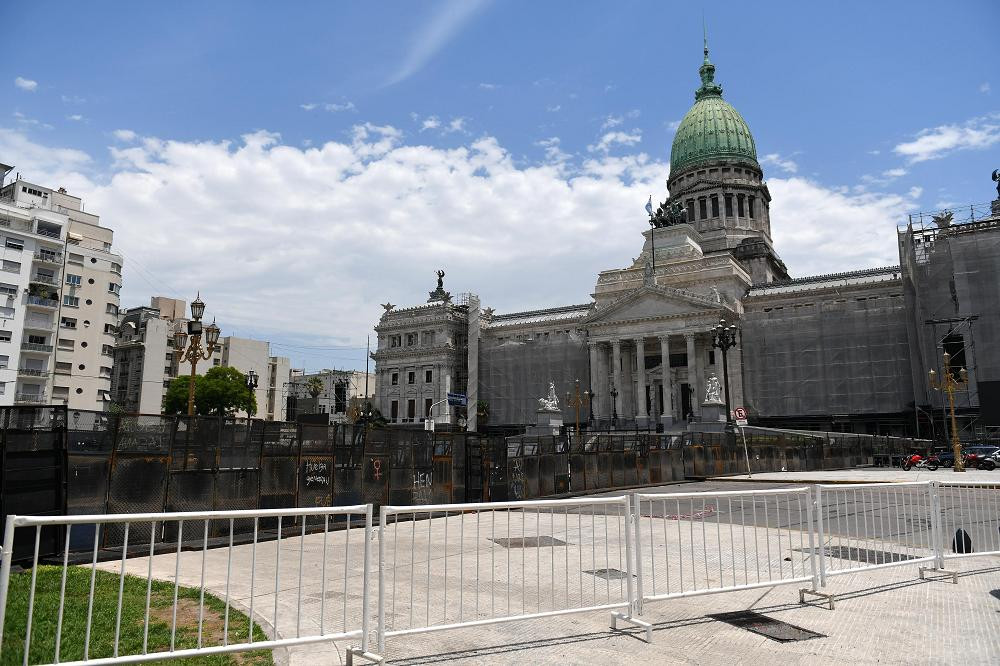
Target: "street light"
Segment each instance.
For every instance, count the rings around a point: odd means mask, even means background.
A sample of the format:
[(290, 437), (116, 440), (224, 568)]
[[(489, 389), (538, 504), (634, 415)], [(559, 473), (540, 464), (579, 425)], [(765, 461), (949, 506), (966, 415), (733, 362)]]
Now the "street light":
[(736, 346), (737, 342), (738, 328), (734, 325), (727, 326), (725, 319), (720, 319), (720, 323), (712, 329), (713, 339), (713, 347), (721, 350), (723, 363), (723, 375), (726, 415), (726, 420), (728, 423), (731, 414), (727, 356), (728, 350)]
[[(195, 412), (194, 404), (196, 367), (199, 360), (208, 360), (217, 348), (217, 344), (221, 333), (220, 329), (214, 322), (207, 327), (203, 327), (201, 321), (206, 305), (200, 300), (200, 293), (191, 304), (192, 320), (187, 323), (187, 332), (179, 329), (174, 335), (174, 346), (178, 364), (188, 361), (191, 365), (188, 400), (188, 415), (193, 416)], [(206, 346), (202, 348), (201, 341), (203, 334), (206, 339)], [(190, 344), (187, 343), (190, 335)]]
[(590, 401), (590, 392), (585, 390), (581, 395), (579, 388), (580, 386), (578, 378), (575, 382), (574, 393), (566, 392), (566, 401), (568, 406), (575, 408), (575, 434), (578, 439), (580, 433), (580, 409), (585, 405), (589, 405)]
[(258, 387), (258, 381), (259, 379), (257, 373), (252, 369), (247, 372), (246, 378), (246, 387), (252, 391)]
[(934, 369), (929, 371), (929, 385), (936, 390), (944, 390), (948, 396), (950, 413), (952, 444), (954, 459), (953, 471), (958, 472), (966, 472), (961, 452), (961, 445), (958, 434), (955, 410), (954, 394), (956, 390), (969, 384), (966, 370), (963, 366), (959, 372), (959, 379), (955, 379), (950, 367), (951, 357), (946, 351), (942, 356), (943, 362), (943, 378), (939, 380)]
[(612, 418), (611, 425), (614, 430), (617, 426), (617, 398), (618, 392), (613, 382), (610, 385), (609, 394), (612, 399)]

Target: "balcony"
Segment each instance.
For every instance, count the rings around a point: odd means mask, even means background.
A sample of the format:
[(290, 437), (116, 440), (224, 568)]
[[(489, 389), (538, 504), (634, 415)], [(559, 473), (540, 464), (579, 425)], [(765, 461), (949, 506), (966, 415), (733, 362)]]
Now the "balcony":
[(46, 263), (56, 265), (62, 265), (62, 258), (63, 256), (61, 252), (50, 252), (36, 251), (34, 254), (34, 261), (41, 263)]
[(55, 286), (59, 286), (59, 281), (53, 276), (48, 276), (36, 274), (31, 277), (30, 282), (43, 284)]
[(58, 308), (59, 304), (58, 300), (48, 299), (36, 296), (28, 295), (27, 298), (27, 305), (39, 307), (50, 308), (54, 310)]
[(15, 404), (44, 404), (46, 401), (46, 397), (45, 393), (17, 393), (15, 396)]
[(48, 371), (44, 369), (37, 369), (33, 368), (19, 367), (18, 370), (18, 375), (21, 376), (44, 377), (48, 375)]
[(50, 321), (46, 322), (42, 321), (35, 321), (30, 319), (25, 321), (24, 326), (25, 330), (46, 331), (54, 331), (55, 327), (54, 322)]
[(29, 342), (22, 342), (21, 347), (22, 351), (50, 353), (54, 350), (52, 345)]

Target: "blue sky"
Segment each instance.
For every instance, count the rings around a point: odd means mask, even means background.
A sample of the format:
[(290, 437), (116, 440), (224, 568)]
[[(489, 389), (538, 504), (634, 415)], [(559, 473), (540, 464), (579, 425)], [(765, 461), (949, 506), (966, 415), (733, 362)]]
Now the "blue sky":
[[(501, 311), (587, 301), (598, 270), (624, 265), (640, 250), (645, 196), (663, 200), (673, 126), (691, 106), (701, 55), (702, 9), (723, 95), (747, 118), (772, 189), (775, 244), (795, 275), (893, 262), (893, 231), (904, 212), (988, 202), (994, 194), (988, 173), (1000, 165), (1000, 83), (995, 52), (998, 3), (864, 2), (833, 3), (495, 2), (388, 3), (20, 3), (4, 12), (6, 55), (0, 67), (0, 159), (48, 186), (66, 185), (112, 228), (126, 260), (124, 303), (141, 304), (157, 291), (182, 296), (198, 288), (218, 305), (221, 322), (232, 332), (275, 339), (299, 366), (358, 365), (360, 346), (386, 301), (415, 305), (434, 284), (433, 269), (445, 267), (452, 291), (475, 291)], [(200, 234), (208, 248), (184, 253), (172, 241), (178, 233)], [(261, 301), (286, 303), (288, 313), (261, 317)], [(862, 250), (836, 247), (847, 236), (856, 245), (861, 232), (871, 243)]]

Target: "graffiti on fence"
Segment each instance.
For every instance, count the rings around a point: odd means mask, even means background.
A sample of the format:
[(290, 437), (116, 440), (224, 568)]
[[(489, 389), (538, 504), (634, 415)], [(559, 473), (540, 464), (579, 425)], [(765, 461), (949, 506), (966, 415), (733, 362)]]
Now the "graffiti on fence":
[(423, 472), (415, 471), (413, 485), (413, 504), (428, 504), (432, 503), (432, 472)]
[(329, 466), (327, 462), (323, 461), (305, 461), (305, 484), (307, 488), (326, 487), (330, 486), (329, 470)]
[(525, 476), (523, 464), (523, 460), (519, 457), (510, 459), (510, 468), (509, 489), (510, 499), (515, 500), (520, 500), (525, 498)]
[(377, 481), (381, 479), (381, 466), (382, 460), (377, 458), (372, 458), (372, 460), (374, 479)]

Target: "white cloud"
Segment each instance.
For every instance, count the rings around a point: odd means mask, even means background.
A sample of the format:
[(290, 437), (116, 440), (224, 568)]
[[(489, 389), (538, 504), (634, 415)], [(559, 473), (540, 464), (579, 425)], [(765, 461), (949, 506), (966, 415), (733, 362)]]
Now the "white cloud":
[[(445, 286), (454, 293), (471, 290), (502, 312), (586, 301), (600, 270), (628, 265), (639, 250), (646, 223), (642, 207), (650, 193), (659, 202), (669, 165), (640, 154), (612, 156), (597, 151), (579, 165), (568, 161), (555, 136), (537, 142), (547, 154), (544, 163), (523, 166), (493, 137), (478, 138), (449, 149), (404, 144), (400, 129), (366, 123), (354, 126), (349, 142), (333, 141), (306, 148), (284, 144), (276, 133), (256, 132), (236, 141), (183, 142), (149, 138), (111, 150), (115, 163), (105, 182), (93, 181), (91, 160), (85, 153), (33, 143), (17, 131), (0, 130), (0, 151), (38, 182), (65, 186), (115, 231), (115, 247), (125, 255), (124, 305), (145, 304), (156, 293), (190, 299), (198, 289), (226, 332), (237, 330), (272, 338), (308, 340), (315, 344), (363, 344), (387, 299), (401, 305), (421, 304), (435, 284), (434, 269), (446, 269)], [(774, 244), (795, 276), (897, 263), (895, 226), (914, 205), (915, 194), (855, 194), (799, 177), (770, 179)], [(176, 238), (197, 237), (200, 243), (178, 244)]]
[(797, 172), (799, 166), (792, 159), (783, 157), (778, 153), (771, 153), (764, 156), (760, 161), (762, 165), (772, 165), (787, 173), (793, 174)]
[(480, 89), (487, 90), (495, 90), (501, 87), (500, 84), (488, 83), (479, 83), (478, 86)]
[(958, 150), (987, 148), (1000, 142), (1000, 113), (985, 116), (974, 118), (961, 125), (944, 125), (919, 131), (914, 140), (898, 144), (893, 148), (894, 152), (909, 159), (910, 164), (940, 158)]
[(67, 117), (68, 120), (77, 121), (83, 121), (84, 117), (80, 114), (73, 114), (68, 116)]
[(624, 118), (620, 116), (609, 115), (601, 125), (601, 131), (613, 128), (620, 125), (624, 122)]
[(613, 147), (617, 145), (628, 146), (632, 146), (641, 142), (641, 130), (634, 129), (629, 132), (619, 131), (608, 132), (602, 135), (597, 144), (587, 146), (588, 152), (602, 152), (606, 153)]
[(331, 112), (356, 111), (356, 108), (353, 102), (348, 101), (343, 103), (328, 103), (323, 105), (324, 110)]
[(978, 88), (979, 92), (985, 94), (990, 94), (991, 90), (991, 86), (989, 82), (983, 82)]
[(439, 128), (441, 124), (440, 120), (435, 116), (430, 116), (425, 118), (421, 124), (421, 132), (428, 130), (431, 130)]
[(770, 214), (772, 233), (776, 249), (795, 276), (837, 272), (899, 263), (895, 225), (906, 220), (906, 212), (917, 207), (918, 190), (907, 194), (851, 193), (844, 188), (831, 188), (802, 177), (770, 178), (768, 183), (772, 196)]
[(113, 136), (117, 139), (124, 142), (131, 142), (135, 140), (138, 135), (134, 131), (127, 129), (118, 129), (113, 132)]
[(63, 103), (77, 105), (86, 103), (86, 99), (80, 96), (72, 95), (66, 95), (64, 94), (60, 96)]
[(909, 172), (904, 168), (894, 168), (882, 172), (882, 176), (889, 178), (898, 178), (904, 176)]
[(667, 123), (668, 130), (672, 131), (676, 131), (681, 124), (681, 120), (674, 120)]
[(866, 152), (871, 155), (878, 155), (882, 152), (880, 150), (876, 149), (872, 150)]
[(419, 30), (409, 48), (400, 67), (383, 85), (389, 86), (403, 81), (422, 69), (458, 32), (488, 4), (488, 0), (448, 0), (439, 5), (435, 14)]
[(466, 119), (462, 117), (458, 117), (451, 120), (448, 125), (444, 130), (444, 133), (451, 133), (458, 132), (468, 134), (465, 128), (465, 123)]
[(300, 108), (301, 108), (306, 111), (311, 111), (317, 108), (319, 104), (313, 103), (306, 103), (304, 104), (300, 104)]
[(38, 85), (37, 81), (27, 79), (19, 76), (15, 78), (14, 83), (17, 88), (30, 92), (36, 92)]
[(48, 130), (53, 129), (53, 126), (49, 124), (28, 116), (16, 110), (13, 115), (18, 123), (24, 126), (44, 129)]
[(559, 112), (561, 109), (561, 105), (557, 104), (558, 105), (547, 106), (546, 108), (547, 112)]

